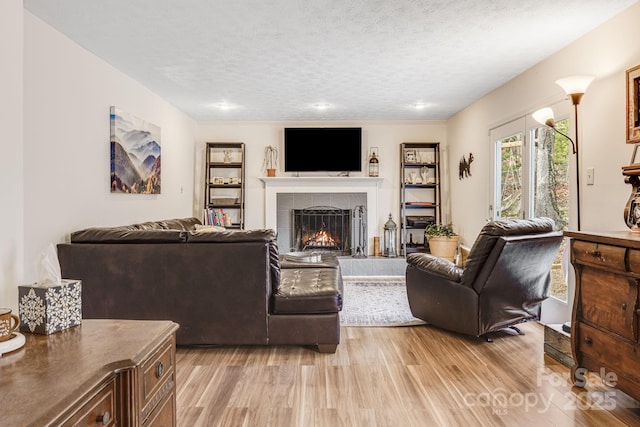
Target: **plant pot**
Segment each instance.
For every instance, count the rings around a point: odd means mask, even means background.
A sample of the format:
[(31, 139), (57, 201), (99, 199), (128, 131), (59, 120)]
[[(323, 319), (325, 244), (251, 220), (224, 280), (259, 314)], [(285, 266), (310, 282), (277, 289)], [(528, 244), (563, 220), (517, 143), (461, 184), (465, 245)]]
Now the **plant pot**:
[(431, 237), (428, 242), (430, 251), (431, 254), (448, 260), (453, 262), (454, 260), (460, 237), (458, 236), (449, 237), (441, 236)]
[(267, 176), (270, 177), (275, 177), (276, 175), (276, 169), (266, 169), (267, 173)]

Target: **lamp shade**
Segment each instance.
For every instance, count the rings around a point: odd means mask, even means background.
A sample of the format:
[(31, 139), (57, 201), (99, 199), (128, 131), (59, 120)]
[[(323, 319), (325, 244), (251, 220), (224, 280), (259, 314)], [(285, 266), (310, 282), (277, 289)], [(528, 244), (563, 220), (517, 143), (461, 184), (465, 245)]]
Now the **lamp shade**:
[(538, 123), (552, 127), (554, 127), (555, 122), (554, 118), (554, 114), (552, 108), (546, 107), (536, 111), (532, 115), (533, 119), (537, 121)]
[(557, 80), (556, 83), (564, 90), (567, 95), (576, 94), (584, 94), (587, 88), (593, 80), (595, 78), (592, 76), (570, 76), (572, 77), (567, 77)]

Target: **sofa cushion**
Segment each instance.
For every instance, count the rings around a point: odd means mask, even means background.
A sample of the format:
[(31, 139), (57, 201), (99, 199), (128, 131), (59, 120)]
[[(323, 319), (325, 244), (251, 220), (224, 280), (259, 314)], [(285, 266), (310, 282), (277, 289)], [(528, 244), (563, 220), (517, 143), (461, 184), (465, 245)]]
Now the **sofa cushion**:
[(213, 225), (208, 225), (196, 224), (195, 227), (195, 231), (202, 232), (213, 232), (226, 231), (226, 228), (221, 226)]
[(217, 242), (221, 243), (228, 242), (257, 242), (262, 241), (266, 242), (275, 241), (276, 237), (275, 231), (270, 229), (236, 230), (231, 230), (225, 229), (222, 231), (205, 231), (199, 230), (189, 231), (187, 241), (190, 243), (204, 243)]
[(333, 313), (341, 311), (343, 302), (342, 297), (342, 280), (339, 269), (331, 268), (302, 268), (300, 269), (285, 269), (281, 270), (280, 284), (272, 296), (272, 312), (276, 314), (306, 314)]
[(119, 227), (117, 228), (122, 228), (130, 230), (180, 230), (185, 231), (194, 230), (196, 225), (201, 223), (200, 219), (193, 217), (189, 217), (187, 218), (179, 218), (155, 221), (151, 221)]
[(187, 240), (187, 232), (180, 230), (156, 229), (130, 230), (123, 228), (91, 228), (71, 233), (71, 243), (185, 243)]
[(73, 243), (174, 243), (182, 243), (187, 241), (186, 231), (195, 229), (195, 224), (201, 224), (200, 219), (193, 217), (189, 217), (147, 222), (123, 226), (111, 227), (93, 227), (71, 233), (70, 240)]
[(179, 218), (159, 221), (159, 222), (163, 228), (168, 229), (182, 230), (187, 231), (195, 229), (195, 225), (201, 225), (201, 221), (197, 218), (193, 217), (187, 218)]
[(292, 258), (288, 258), (286, 254), (280, 256), (280, 264), (282, 269), (312, 268), (339, 268), (339, 262), (336, 256), (331, 254), (321, 254), (321, 262), (309, 262), (299, 261)]

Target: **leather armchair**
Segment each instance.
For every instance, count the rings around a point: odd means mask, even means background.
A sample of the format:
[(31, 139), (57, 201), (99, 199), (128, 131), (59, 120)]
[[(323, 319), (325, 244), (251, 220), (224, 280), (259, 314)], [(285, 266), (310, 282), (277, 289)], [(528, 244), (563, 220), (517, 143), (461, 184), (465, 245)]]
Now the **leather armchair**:
[(513, 324), (540, 318), (541, 302), (549, 296), (550, 270), (563, 238), (561, 232), (554, 231), (554, 221), (548, 218), (535, 218), (526, 220), (500, 220), (487, 223), (480, 232), (469, 253), (465, 267), (460, 267), (447, 260), (423, 253), (412, 253), (407, 256), (406, 280), (408, 301), (413, 315), (436, 327), (459, 333), (480, 337), (490, 332), (510, 327), (520, 332)]

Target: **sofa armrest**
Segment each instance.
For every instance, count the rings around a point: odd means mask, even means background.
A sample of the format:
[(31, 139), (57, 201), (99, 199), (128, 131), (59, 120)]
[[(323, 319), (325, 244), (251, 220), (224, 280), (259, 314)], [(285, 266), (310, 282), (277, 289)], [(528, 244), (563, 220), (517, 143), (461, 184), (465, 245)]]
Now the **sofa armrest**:
[(445, 259), (424, 253), (412, 253), (407, 256), (407, 264), (422, 272), (432, 275), (440, 277), (446, 280), (459, 283), (461, 282), (463, 269), (457, 266), (452, 262)]

